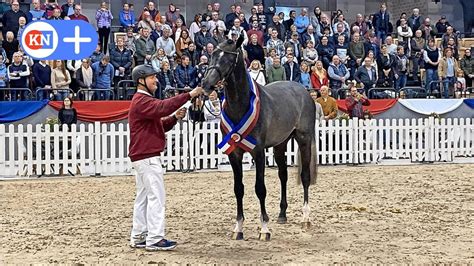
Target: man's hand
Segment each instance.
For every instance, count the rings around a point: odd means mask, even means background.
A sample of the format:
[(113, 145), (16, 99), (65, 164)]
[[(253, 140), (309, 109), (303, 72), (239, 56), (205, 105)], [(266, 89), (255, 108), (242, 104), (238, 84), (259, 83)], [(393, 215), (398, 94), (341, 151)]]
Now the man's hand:
[(186, 114), (187, 109), (184, 107), (183, 107), (179, 109), (175, 114), (176, 119), (180, 120), (184, 118)]
[(202, 87), (196, 87), (196, 88), (189, 92), (191, 97), (193, 98), (198, 96), (202, 94), (203, 94), (204, 91)]

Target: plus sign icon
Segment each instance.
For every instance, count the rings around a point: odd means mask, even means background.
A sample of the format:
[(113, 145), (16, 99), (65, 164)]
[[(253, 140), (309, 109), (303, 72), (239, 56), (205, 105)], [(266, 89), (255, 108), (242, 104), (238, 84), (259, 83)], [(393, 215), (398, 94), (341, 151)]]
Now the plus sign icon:
[(97, 45), (98, 39), (96, 31), (92, 25), (80, 20), (64, 20), (60, 21), (53, 20), (49, 21), (36, 21), (27, 25), (20, 38), (22, 47), (26, 54), (34, 59), (41, 60), (78, 60), (88, 58), (94, 51)]

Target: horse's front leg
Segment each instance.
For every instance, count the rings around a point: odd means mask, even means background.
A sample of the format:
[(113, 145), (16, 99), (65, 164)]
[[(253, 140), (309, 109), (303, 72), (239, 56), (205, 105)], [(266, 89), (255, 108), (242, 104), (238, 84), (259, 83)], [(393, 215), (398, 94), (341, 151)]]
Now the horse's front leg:
[(243, 177), (242, 162), (243, 156), (243, 152), (239, 150), (235, 150), (235, 151), (231, 153), (228, 157), (233, 170), (234, 178), (234, 193), (236, 198), (237, 204), (237, 211), (236, 224), (231, 237), (234, 240), (243, 240), (243, 224), (244, 220), (243, 207), (244, 185), (242, 181)]
[(260, 232), (259, 239), (263, 241), (269, 241), (271, 236), (268, 226), (269, 218), (267, 214), (265, 204), (266, 194), (266, 190), (264, 178), (265, 162), (265, 154), (264, 149), (260, 149), (262, 150), (255, 151), (253, 155), (255, 161), (256, 167), (256, 176), (255, 191), (259, 200), (260, 204), (261, 212), (261, 228)]

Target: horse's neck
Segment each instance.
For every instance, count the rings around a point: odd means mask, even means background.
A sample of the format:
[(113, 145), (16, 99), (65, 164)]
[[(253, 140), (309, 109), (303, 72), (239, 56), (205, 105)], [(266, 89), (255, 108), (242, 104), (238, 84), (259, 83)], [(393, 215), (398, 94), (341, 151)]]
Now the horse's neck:
[(226, 81), (227, 81), (226, 87), (225, 89), (226, 103), (225, 113), (235, 122), (239, 122), (240, 120), (245, 114), (249, 108), (250, 95), (249, 90), (249, 85), (247, 79), (247, 73), (245, 69), (245, 65), (242, 67), (240, 63), (244, 64), (242, 60), (236, 67), (233, 74), (228, 77)]

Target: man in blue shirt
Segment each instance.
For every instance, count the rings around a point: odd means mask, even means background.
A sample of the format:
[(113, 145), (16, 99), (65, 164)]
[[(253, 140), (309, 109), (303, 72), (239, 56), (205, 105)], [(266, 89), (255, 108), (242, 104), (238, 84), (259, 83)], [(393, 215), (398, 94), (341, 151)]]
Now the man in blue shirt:
[(97, 100), (110, 100), (110, 91), (109, 91), (112, 87), (112, 83), (114, 75), (114, 69), (113, 65), (109, 63), (110, 59), (106, 54), (100, 61), (95, 63), (91, 66), (93, 73), (93, 82), (91, 87), (94, 89), (103, 90), (105, 91), (96, 91), (94, 94), (94, 98)]

